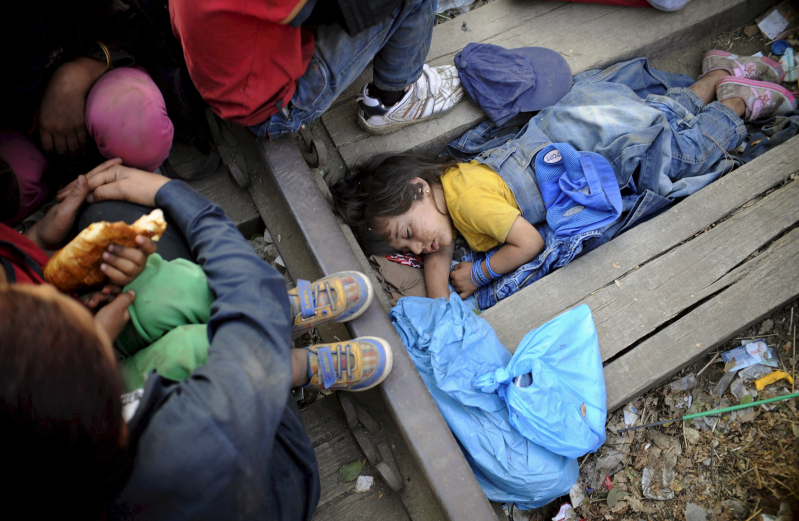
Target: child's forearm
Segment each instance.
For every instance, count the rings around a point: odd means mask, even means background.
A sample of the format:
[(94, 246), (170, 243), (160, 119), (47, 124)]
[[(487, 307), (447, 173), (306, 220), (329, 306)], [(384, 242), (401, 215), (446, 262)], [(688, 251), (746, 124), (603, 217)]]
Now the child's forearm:
[(451, 265), (454, 249), (454, 242), (448, 246), (443, 248), (436, 252), (424, 255), (424, 274), (427, 293), (429, 298), (438, 298), (443, 297), (448, 298), (449, 294), (449, 288), (448, 284)]
[[(536, 228), (520, 217), (517, 217), (507, 237), (505, 244), (491, 257), (490, 262), (491, 269), (495, 274), (502, 275), (509, 273), (532, 260), (544, 250), (545, 242)], [(486, 262), (482, 262), (483, 273), (490, 279), (492, 278)]]

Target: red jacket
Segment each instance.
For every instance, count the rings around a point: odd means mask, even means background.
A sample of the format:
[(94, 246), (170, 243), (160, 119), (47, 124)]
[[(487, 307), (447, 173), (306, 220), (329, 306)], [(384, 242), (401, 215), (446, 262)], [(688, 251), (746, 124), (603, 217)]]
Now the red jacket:
[(263, 122), (289, 103), (296, 87), (296, 80), (304, 74), (310, 62), (314, 48), (313, 34), (304, 27), (297, 28), (282, 24), (291, 19), (302, 2), (298, 0), (260, 0), (256, 1), (212, 0), (170, 0), (169, 6), (174, 34), (181, 43), (191, 78), (202, 96), (218, 116), (245, 125), (255, 125)]

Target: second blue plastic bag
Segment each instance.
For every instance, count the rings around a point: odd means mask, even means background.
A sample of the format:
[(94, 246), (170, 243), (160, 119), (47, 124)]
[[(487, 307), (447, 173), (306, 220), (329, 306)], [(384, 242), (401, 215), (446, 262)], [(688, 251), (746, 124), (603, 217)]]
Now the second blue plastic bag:
[(511, 354), (500, 342), (490, 325), (467, 308), (454, 293), (449, 300), (405, 297), (391, 310), (391, 319), (423, 380), (460, 445), (476, 477), (487, 497), (493, 501), (517, 504), (520, 509), (539, 507), (567, 493), (578, 477), (577, 460), (553, 453), (522, 435), (510, 422), (507, 402), (496, 393), (486, 393), (472, 385), (475, 378), (505, 368), (511, 361)]
[[(597, 334), (589, 307), (583, 304), (556, 317), (523, 337), (508, 366), (476, 378), (474, 385), (488, 393), (497, 393), (507, 404), (510, 411), (510, 422), (524, 436), (555, 453), (571, 458), (576, 458), (598, 449), (606, 440), (605, 427), (607, 413), (605, 385)], [(515, 378), (531, 374), (531, 384), (521, 387), (513, 383)]]

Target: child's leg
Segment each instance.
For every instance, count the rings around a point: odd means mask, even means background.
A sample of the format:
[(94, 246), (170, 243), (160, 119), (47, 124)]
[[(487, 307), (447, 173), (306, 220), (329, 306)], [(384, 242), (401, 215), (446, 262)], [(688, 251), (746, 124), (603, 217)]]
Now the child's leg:
[[(695, 83), (689, 87), (703, 102), (706, 106), (716, 99), (717, 84), (723, 78), (730, 75), (724, 70), (717, 70), (708, 73)], [(743, 99), (735, 97), (724, 100), (721, 103), (733, 110), (739, 117), (743, 117), (745, 110), (745, 104)]]
[(132, 356), (120, 361), (118, 365), (125, 387), (125, 392), (129, 392), (143, 387), (146, 376), (153, 371), (166, 378), (177, 381), (181, 381), (187, 379), (193, 370), (206, 364), (209, 345), (206, 324), (192, 324), (178, 327), (170, 331), (151, 345), (140, 350)]
[(125, 290), (133, 289), (138, 296), (129, 309), (131, 320), (117, 339), (115, 346), (118, 352), (124, 357), (132, 356), (138, 351), (156, 341), (175, 328), (189, 324), (205, 324), (210, 316), (210, 307), (214, 300), (214, 296), (208, 284), (205, 274), (200, 266), (180, 258), (170, 262), (165, 261), (156, 253), (149, 257), (145, 269)]
[(662, 96), (651, 96), (645, 101), (648, 105), (661, 111), (671, 127), (670, 138), (670, 151), (671, 161), (668, 173), (660, 179), (659, 195), (672, 198), (687, 196), (702, 188), (736, 166), (736, 162), (727, 151), (739, 146), (746, 134), (746, 128), (740, 116), (740, 107), (733, 98), (723, 103), (714, 100), (716, 83), (725, 75), (724, 71), (713, 71), (688, 88), (672, 88)]

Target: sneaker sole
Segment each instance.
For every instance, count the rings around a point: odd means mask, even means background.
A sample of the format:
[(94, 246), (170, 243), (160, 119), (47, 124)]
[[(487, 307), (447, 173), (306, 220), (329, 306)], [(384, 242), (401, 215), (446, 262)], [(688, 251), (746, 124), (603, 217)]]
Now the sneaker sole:
[(373, 388), (383, 382), (388, 375), (390, 374), (393, 367), (393, 353), (390, 344), (382, 338), (377, 337), (365, 336), (358, 339), (368, 339), (383, 346), (385, 355), (385, 368), (381, 377), (377, 380), (371, 383), (368, 387), (364, 387), (349, 391), (347, 392), (358, 392)]
[(768, 82), (738, 77), (727, 77), (718, 82), (717, 86), (728, 83), (744, 84), (753, 87), (770, 89), (779, 93), (786, 97), (791, 104), (794, 110), (797, 108), (796, 100), (791, 92), (780, 85)]
[(372, 302), (374, 294), (373, 286), (370, 279), (364, 273), (353, 271), (346, 271), (348, 272), (343, 272), (360, 279), (367, 287), (367, 298), (365, 304), (357, 311), (351, 315), (343, 319), (334, 322), (343, 323), (348, 322), (360, 316), (368, 309)]
[[(776, 72), (781, 82), (784, 78), (784, 73), (782, 67), (780, 63), (774, 60), (764, 56), (760, 57), (762, 61), (774, 69)], [(727, 58), (733, 54), (725, 51), (716, 50), (712, 50), (705, 53), (703, 59), (709, 56), (718, 56)]]
[(392, 133), (408, 125), (436, 119), (450, 112), (458, 105), (459, 101), (447, 110), (441, 111), (426, 117), (402, 122), (396, 122), (389, 125), (379, 126), (370, 125), (362, 116), (359, 111), (357, 117), (359, 126), (366, 131), (373, 134), (382, 135)]

